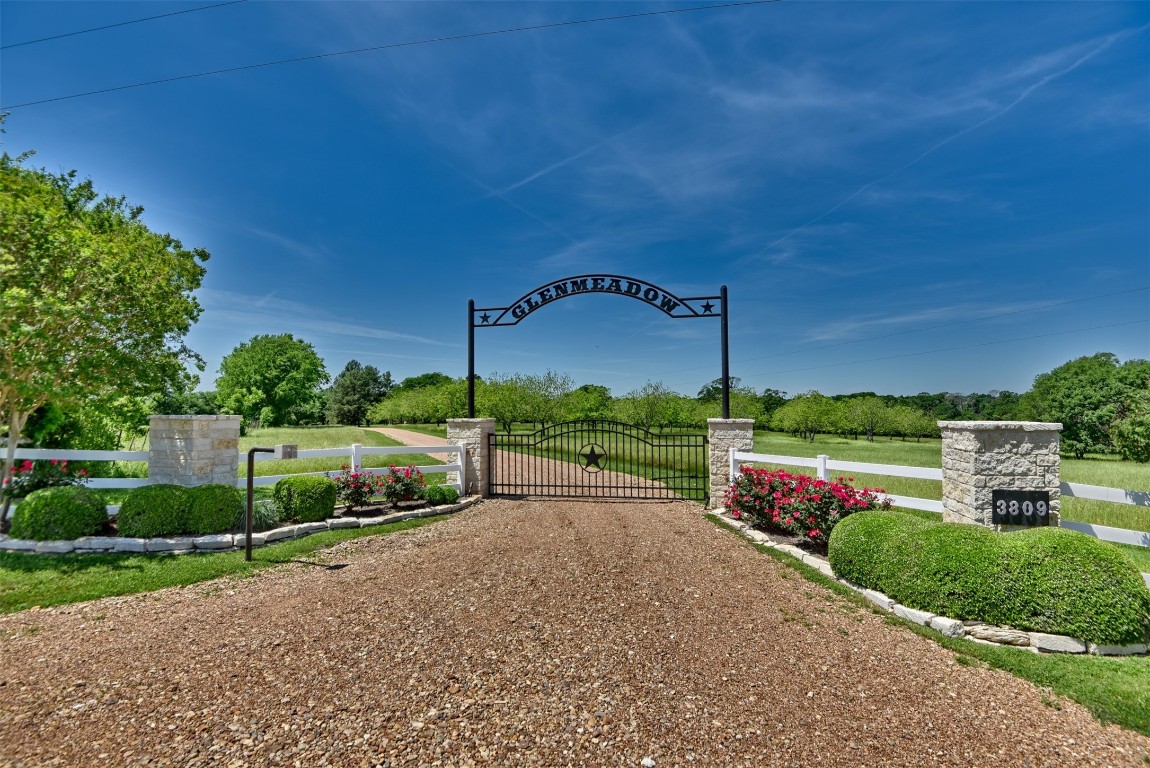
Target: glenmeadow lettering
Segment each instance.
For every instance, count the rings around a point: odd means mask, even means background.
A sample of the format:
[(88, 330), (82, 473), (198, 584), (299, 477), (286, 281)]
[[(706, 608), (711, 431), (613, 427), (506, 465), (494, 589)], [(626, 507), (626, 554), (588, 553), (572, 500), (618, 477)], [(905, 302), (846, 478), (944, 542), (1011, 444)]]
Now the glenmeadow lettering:
[[(717, 316), (715, 297), (683, 299), (656, 285), (639, 279), (607, 274), (577, 276), (551, 282), (524, 295), (509, 307), (476, 310), (479, 325), (500, 325), (517, 323), (543, 305), (568, 296), (586, 293), (611, 293), (629, 297), (646, 302), (672, 317)], [(690, 305), (691, 301), (704, 301), (698, 308)]]

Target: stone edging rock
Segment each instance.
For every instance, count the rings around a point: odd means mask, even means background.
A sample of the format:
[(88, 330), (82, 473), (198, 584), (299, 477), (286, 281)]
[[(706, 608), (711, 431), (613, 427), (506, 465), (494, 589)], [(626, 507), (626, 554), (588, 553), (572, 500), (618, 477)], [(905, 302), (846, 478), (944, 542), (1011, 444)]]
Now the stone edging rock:
[[(246, 548), (246, 534), (221, 533), (212, 535), (163, 538), (85, 537), (76, 540), (44, 541), (14, 539), (0, 534), (0, 551), (19, 552), (30, 554), (90, 554), (127, 553), (183, 554), (233, 551)], [(251, 535), (253, 547), (259, 547), (283, 540), (298, 538), (322, 531), (383, 525), (413, 519), (457, 512), (478, 502), (480, 498), (473, 495), (454, 504), (401, 512), (371, 518), (340, 517), (318, 522), (295, 524)]]
[(856, 585), (835, 575), (826, 559), (791, 545), (776, 543), (766, 534), (733, 517), (723, 508), (712, 512), (719, 520), (755, 543), (786, 553), (821, 572), (826, 576), (858, 592), (877, 607), (914, 623), (931, 628), (948, 637), (965, 638), (973, 642), (991, 645), (1006, 645), (1039, 653), (1086, 653), (1103, 656), (1146, 655), (1149, 646), (1145, 643), (1123, 645), (1099, 645), (1073, 637), (1026, 631), (986, 624), (982, 622), (957, 620), (901, 605), (882, 593)]

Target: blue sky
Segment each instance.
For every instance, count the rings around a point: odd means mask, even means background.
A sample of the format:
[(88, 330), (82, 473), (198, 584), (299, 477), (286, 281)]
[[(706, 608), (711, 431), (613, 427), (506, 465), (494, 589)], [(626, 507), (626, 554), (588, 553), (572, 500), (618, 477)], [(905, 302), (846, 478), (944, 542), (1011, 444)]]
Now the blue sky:
[[(466, 371), (466, 305), (503, 306), (548, 281), (584, 273), (630, 274), (684, 297), (730, 292), (731, 373), (753, 387), (822, 393), (1027, 390), (1035, 376), (1075, 357), (1108, 350), (1125, 359), (1150, 355), (1150, 3), (778, 3), (648, 16), (397, 47), (20, 106), (30, 102), (218, 69), (362, 48), (573, 20), (685, 8), (693, 4), (590, 2), (481, 3), (245, 2), (26, 45), (15, 43), (207, 5), (159, 2), (16, 2), (0, 1), (0, 86), (0, 103), (11, 108), (3, 147), (12, 154), (35, 148), (39, 166), (80, 170), (102, 189), (144, 206), (147, 224), (213, 253), (199, 298), (205, 311), (187, 341), (208, 360), (201, 388), (211, 388), (222, 356), (257, 333), (292, 333), (314, 344), (333, 377), (351, 358), (403, 377), (435, 370), (462, 377)], [(554, 369), (621, 394), (655, 380), (689, 395), (720, 373), (718, 321), (672, 320), (643, 303), (612, 296), (579, 296), (548, 305), (515, 327), (476, 332), (477, 372), (531, 373)]]

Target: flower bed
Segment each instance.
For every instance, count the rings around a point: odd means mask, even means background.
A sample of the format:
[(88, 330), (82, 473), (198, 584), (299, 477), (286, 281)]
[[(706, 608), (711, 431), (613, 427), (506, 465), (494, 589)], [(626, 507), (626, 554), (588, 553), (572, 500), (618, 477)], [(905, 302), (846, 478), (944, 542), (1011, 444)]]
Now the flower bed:
[(879, 496), (886, 492), (882, 489), (856, 489), (839, 477), (839, 482), (824, 481), (805, 475), (795, 475), (782, 470), (771, 470), (742, 466), (739, 474), (724, 493), (724, 505), (735, 519), (741, 519), (751, 526), (793, 536), (824, 551), (834, 526), (847, 515), (864, 510), (891, 508), (890, 499)]

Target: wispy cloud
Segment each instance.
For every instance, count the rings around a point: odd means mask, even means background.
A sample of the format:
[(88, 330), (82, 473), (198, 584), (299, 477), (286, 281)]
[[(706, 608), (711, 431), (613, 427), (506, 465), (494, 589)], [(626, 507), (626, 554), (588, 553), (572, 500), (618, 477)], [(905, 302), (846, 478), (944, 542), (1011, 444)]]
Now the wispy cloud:
[[(1067, 64), (1064, 51), (1037, 58), (1028, 63), (1026, 70), (1033, 73), (1040, 64), (1057, 64), (1060, 68), (1043, 76), (1026, 87), (1008, 103), (976, 122), (936, 142), (910, 160), (900, 165), (886, 174), (863, 185), (831, 207), (765, 246), (764, 252), (786, 241), (798, 233), (826, 218), (875, 186), (883, 183), (917, 164), (953, 142), (1006, 115), (1035, 92), (1053, 81), (1070, 73), (1108, 49), (1116, 42), (1148, 28), (1144, 26), (1137, 29), (1129, 29), (1106, 36), (1099, 41), (1095, 40), (1090, 47)], [(1081, 46), (1076, 45), (1069, 47), (1077, 51)]]
[(421, 336), (370, 326), (345, 322), (325, 316), (312, 305), (275, 298), (273, 294), (253, 295), (218, 289), (201, 289), (197, 295), (205, 309), (201, 323), (228, 324), (239, 324), (266, 329), (278, 328), (308, 336), (328, 335), (378, 340), (403, 341), (447, 347), (456, 347), (460, 345)]

